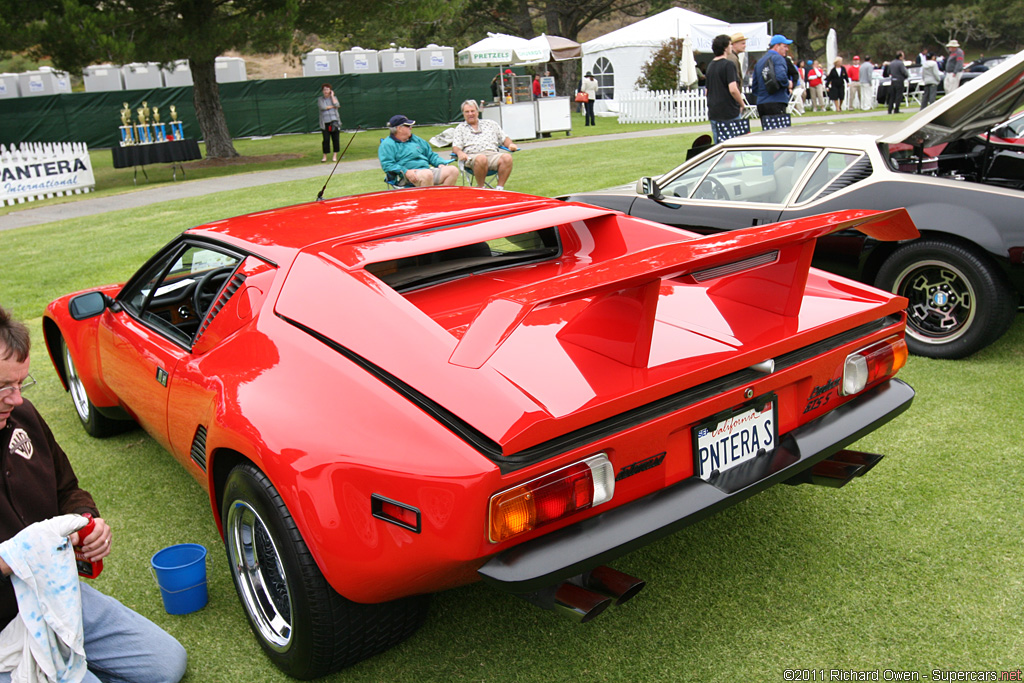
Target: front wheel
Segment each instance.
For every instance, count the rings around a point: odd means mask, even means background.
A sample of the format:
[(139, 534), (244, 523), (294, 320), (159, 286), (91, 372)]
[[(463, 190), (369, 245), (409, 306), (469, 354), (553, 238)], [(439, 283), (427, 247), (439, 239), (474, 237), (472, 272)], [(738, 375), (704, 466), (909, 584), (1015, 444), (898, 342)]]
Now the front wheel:
[(302, 679), (316, 678), (382, 652), (410, 636), (424, 621), (430, 596), (416, 596), (379, 604), (360, 604), (347, 600), (332, 589), (318, 568), (280, 496), (267, 476), (253, 465), (246, 463), (233, 468), (227, 479), (222, 508), (226, 549), (234, 582), (254, 634), (270, 659), (289, 676)]
[(94, 437), (109, 437), (127, 431), (134, 427), (134, 422), (127, 420), (117, 420), (108, 418), (99, 413), (95, 405), (91, 403), (76, 367), (66, 341), (62, 337), (61, 342), (61, 355), (63, 359), (67, 385), (77, 414), (83, 427), (88, 434)]
[(1016, 295), (1000, 271), (983, 256), (963, 246), (936, 240), (918, 240), (898, 248), (881, 267), (876, 282), (878, 287), (908, 298), (907, 342), (911, 353), (932, 358), (956, 359), (968, 356), (992, 343), (1008, 330), (1016, 314)]

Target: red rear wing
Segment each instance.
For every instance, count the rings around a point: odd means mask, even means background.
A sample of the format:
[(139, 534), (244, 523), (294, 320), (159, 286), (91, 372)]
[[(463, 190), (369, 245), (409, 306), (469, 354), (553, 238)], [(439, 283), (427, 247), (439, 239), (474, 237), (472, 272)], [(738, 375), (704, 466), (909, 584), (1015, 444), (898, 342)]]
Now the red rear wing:
[[(560, 331), (559, 336), (636, 367), (647, 366), (661, 282), (669, 279), (708, 284), (715, 295), (786, 316), (799, 315), (816, 239), (841, 230), (855, 229), (883, 242), (918, 238), (919, 234), (905, 208), (886, 211), (844, 211), (658, 245), (512, 290), (487, 301), (451, 354), (449, 363), (469, 368), (480, 368), (536, 307), (590, 297), (594, 300)], [(636, 220), (624, 216), (606, 215), (587, 221), (592, 228), (599, 229), (602, 221)], [(615, 340), (601, 330), (615, 330)], [(636, 331), (632, 334), (623, 334), (623, 328)]]

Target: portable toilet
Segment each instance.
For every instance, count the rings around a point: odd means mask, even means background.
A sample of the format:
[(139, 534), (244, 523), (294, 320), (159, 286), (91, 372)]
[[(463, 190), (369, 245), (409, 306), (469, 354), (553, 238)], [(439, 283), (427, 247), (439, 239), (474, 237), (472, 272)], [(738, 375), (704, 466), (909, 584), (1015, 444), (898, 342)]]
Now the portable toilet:
[(417, 55), (416, 50), (409, 48), (391, 48), (378, 51), (380, 70), (382, 73), (405, 72), (417, 71)]
[(152, 62), (142, 63), (137, 62), (121, 66), (121, 72), (123, 77), (124, 89), (128, 90), (143, 89), (163, 88), (163, 81), (159, 63)]
[(86, 66), (83, 70), (83, 79), (86, 92), (104, 92), (124, 90), (124, 81), (120, 67), (108, 64)]
[(25, 72), (18, 75), (19, 89), (21, 97), (59, 94), (71, 92), (70, 78), (66, 72), (57, 71), (50, 67), (44, 66), (38, 70)]
[(0, 99), (7, 99), (19, 97), (20, 93), (18, 82), (18, 74), (10, 73), (0, 73)]
[(245, 64), (244, 59), (237, 57), (217, 57), (215, 60), (215, 78), (218, 83), (238, 82), (247, 80)]
[(451, 47), (445, 47), (434, 44), (430, 44), (417, 50), (419, 69), (423, 71), (428, 70), (455, 69), (455, 60), (454, 49)]
[(352, 49), (344, 51), (340, 53), (341, 63), (341, 72), (344, 74), (355, 74), (378, 73), (378, 58), (376, 50), (365, 50), (360, 47), (353, 47)]
[(305, 55), (303, 61), (303, 76), (310, 77), (336, 75), (341, 75), (340, 58), (338, 52), (325, 50), (321, 48), (316, 48)]
[(164, 81), (165, 87), (172, 87), (193, 86), (193, 80), (189, 62), (186, 58), (182, 60), (175, 60), (170, 67), (161, 69)]

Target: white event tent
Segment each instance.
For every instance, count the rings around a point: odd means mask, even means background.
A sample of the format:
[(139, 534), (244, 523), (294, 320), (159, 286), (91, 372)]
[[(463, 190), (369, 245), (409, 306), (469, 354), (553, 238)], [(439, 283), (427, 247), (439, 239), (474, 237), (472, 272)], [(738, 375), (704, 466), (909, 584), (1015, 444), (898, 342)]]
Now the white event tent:
[(674, 7), (662, 12), (582, 44), (582, 73), (591, 72), (599, 82), (598, 112), (616, 108), (613, 101), (617, 94), (639, 90), (635, 85), (643, 66), (665, 41), (674, 38), (690, 37), (694, 50), (711, 53), (711, 41), (715, 35), (742, 32), (748, 39), (747, 51), (766, 51), (769, 38), (767, 22), (732, 24), (679, 7)]

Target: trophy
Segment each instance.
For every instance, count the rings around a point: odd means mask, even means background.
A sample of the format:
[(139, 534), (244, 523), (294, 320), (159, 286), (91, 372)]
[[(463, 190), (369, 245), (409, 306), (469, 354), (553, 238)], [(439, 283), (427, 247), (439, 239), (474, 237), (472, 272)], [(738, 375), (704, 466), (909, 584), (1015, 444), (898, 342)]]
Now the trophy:
[(153, 118), (152, 128), (155, 142), (163, 142), (167, 140), (166, 131), (166, 124), (160, 122), (159, 108), (154, 106), (152, 109), (152, 120)]
[(148, 121), (148, 107), (140, 107), (136, 109), (137, 116), (136, 133), (136, 137), (139, 144), (147, 144), (153, 142), (151, 130)]
[(134, 128), (131, 123), (131, 110), (127, 102), (123, 102), (123, 108), (120, 112), (121, 123), (120, 130), (120, 142), (121, 146), (132, 145), (136, 143), (134, 132)]
[(172, 121), (171, 124), (171, 134), (175, 140), (180, 140), (184, 139), (183, 128), (183, 123), (179, 121), (175, 105), (171, 104), (170, 107), (170, 112)]

